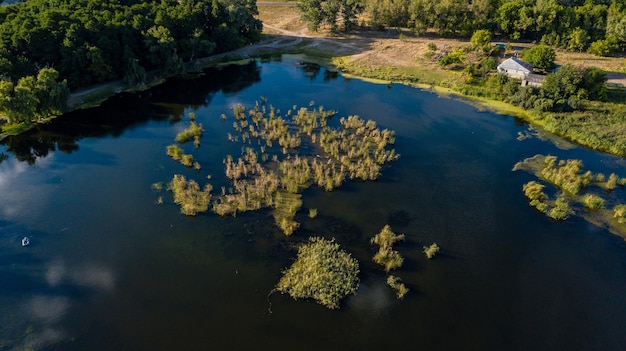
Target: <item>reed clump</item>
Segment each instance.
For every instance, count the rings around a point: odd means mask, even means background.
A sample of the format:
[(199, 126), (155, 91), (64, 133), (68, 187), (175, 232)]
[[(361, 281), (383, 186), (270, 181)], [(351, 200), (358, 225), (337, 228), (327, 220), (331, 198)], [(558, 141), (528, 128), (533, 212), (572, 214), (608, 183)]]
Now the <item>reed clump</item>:
[(541, 212), (545, 212), (548, 208), (548, 202), (547, 204), (548, 197), (543, 191), (544, 185), (534, 181), (531, 181), (523, 185), (523, 192), (530, 202), (530, 205), (536, 208)]
[(202, 137), (204, 130), (202, 124), (199, 124), (192, 120), (190, 123), (189, 127), (177, 134), (175, 139), (177, 143), (181, 143), (182, 144), (193, 140), (196, 147), (199, 147), (200, 143), (200, 138)]
[(613, 209), (613, 213), (614, 213), (613, 217), (616, 218), (618, 223), (622, 224), (626, 223), (626, 204), (617, 204)]
[(393, 275), (389, 275), (387, 278), (387, 285), (391, 287), (394, 292), (395, 292), (398, 299), (403, 299), (405, 295), (409, 292), (409, 290), (399, 277)]
[(404, 259), (398, 251), (393, 250), (393, 245), (397, 242), (404, 240), (404, 234), (394, 234), (389, 225), (385, 225), (382, 230), (371, 239), (371, 243), (379, 246), (379, 249), (373, 257), (374, 262), (384, 267), (385, 271), (388, 272), (393, 269), (396, 269), (402, 266)]
[(427, 258), (430, 259), (434, 258), (439, 251), (440, 251), (440, 247), (435, 243), (432, 244), (428, 246), (424, 246), (423, 248), (423, 251)]
[(547, 211), (547, 215), (552, 218), (556, 220), (564, 220), (574, 213), (570, 208), (567, 200), (564, 195), (560, 195), (562, 196), (558, 196), (554, 202), (554, 206)]
[(283, 191), (277, 191), (275, 196), (272, 214), (275, 220), (275, 222), (285, 235), (290, 236), (300, 225), (298, 222), (294, 221), (295, 215), (302, 205), (301, 194), (292, 193)]
[(604, 208), (605, 204), (605, 200), (601, 197), (597, 195), (593, 194), (586, 194), (582, 196), (581, 201), (584, 206), (589, 209), (595, 210)]
[(194, 216), (199, 212), (207, 212), (211, 196), (212, 186), (208, 183), (202, 190), (198, 183), (193, 180), (188, 180), (182, 175), (176, 174), (168, 185), (168, 190), (172, 191), (174, 198), (174, 202), (181, 206), (181, 213), (190, 216)]
[(359, 282), (359, 262), (348, 253), (340, 249), (339, 245), (334, 240), (329, 240), (319, 237), (311, 237), (308, 242), (300, 246), (296, 260), (283, 274), (275, 289), (284, 294), (288, 294), (295, 299), (314, 299), (320, 304), (330, 309), (339, 308), (341, 299), (357, 290)]

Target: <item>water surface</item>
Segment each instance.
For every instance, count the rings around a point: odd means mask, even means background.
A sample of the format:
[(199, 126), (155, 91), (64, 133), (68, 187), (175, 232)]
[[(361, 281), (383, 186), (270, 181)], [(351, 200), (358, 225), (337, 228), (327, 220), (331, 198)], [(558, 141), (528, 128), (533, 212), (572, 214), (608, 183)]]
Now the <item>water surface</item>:
[[(581, 159), (592, 170), (626, 175), (623, 159), (579, 148), (562, 149), (535, 138), (517, 141), (518, 133), (529, 129), (514, 118), (482, 111), (457, 100), (400, 85), (372, 85), (286, 59), (208, 71), (200, 78), (174, 80), (146, 92), (115, 97), (99, 108), (76, 112), (22, 136), (6, 139), (1, 150), (7, 157), (0, 166), (0, 349), (91, 350), (172, 350), (241, 349), (361, 350), (402, 348), (445, 350), (626, 350), (626, 246), (622, 239), (577, 217), (558, 224), (529, 207), (520, 188), (533, 176), (511, 170), (515, 162), (538, 153)], [(232, 131), (231, 107), (240, 102), (249, 107), (262, 96), (283, 112), (295, 105), (308, 106), (310, 102), (338, 111), (338, 117), (356, 114), (397, 132), (395, 149), (402, 157), (385, 169), (377, 182), (350, 182), (331, 194), (313, 187), (304, 192), (304, 207), (297, 219), (303, 225), (292, 239), (281, 235), (267, 210), (226, 218), (206, 213), (193, 218), (182, 216), (167, 193), (155, 193), (149, 186), (155, 182), (168, 182), (176, 172), (203, 183), (209, 173), (216, 188), (224, 182), (222, 160), (226, 154), (238, 155), (241, 145), (226, 142), (226, 134)], [(333, 237), (361, 262), (361, 284), (357, 294), (345, 300), (341, 310), (329, 310), (311, 301), (295, 301), (279, 294), (267, 295), (296, 254), (295, 245), (311, 235)], [(386, 223), (408, 239), (396, 247), (405, 258), (405, 265), (393, 274), (400, 276), (412, 291), (399, 302), (385, 284), (386, 275), (370, 261), (375, 250), (368, 242)], [(202, 165), (201, 172), (187, 170), (167, 157), (164, 149), (185, 126), (191, 111), (206, 130), (199, 150), (186, 147)], [(420, 248), (435, 242), (444, 250), (435, 259), (427, 261)], [(309, 220), (307, 208), (318, 208), (319, 217)], [(19, 242), (27, 234), (33, 244), (24, 249)], [(154, 204), (159, 195), (164, 196), (164, 205)], [(619, 189), (610, 196), (624, 198)]]

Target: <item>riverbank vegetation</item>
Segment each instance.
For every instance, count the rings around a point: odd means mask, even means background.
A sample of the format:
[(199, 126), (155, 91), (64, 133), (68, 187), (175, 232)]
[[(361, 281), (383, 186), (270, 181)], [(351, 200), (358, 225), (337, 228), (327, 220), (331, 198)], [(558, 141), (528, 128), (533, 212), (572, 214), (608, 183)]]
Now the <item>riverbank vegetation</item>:
[[(259, 15), (254, 1), (216, 0), (171, 0), (159, 1), (129, 0), (121, 2), (92, 0), (64, 0), (52, 2), (48, 0), (31, 0), (0, 7), (0, 114), (9, 125), (26, 121), (30, 123), (63, 114), (69, 91), (117, 79), (123, 80), (129, 88), (146, 86), (146, 70), (158, 70), (158, 76), (168, 76), (185, 72), (189, 68), (193, 69), (198, 59), (210, 54), (232, 50), (259, 39), (263, 24), (253, 16)], [(40, 75), (45, 75), (46, 81), (40, 82)]]
[(341, 299), (355, 292), (359, 284), (359, 266), (357, 261), (348, 253), (340, 249), (339, 245), (332, 240), (328, 240), (320, 237), (313, 237), (299, 247), (297, 258), (293, 264), (285, 271), (276, 286), (275, 290), (288, 295), (295, 299), (314, 299), (320, 304), (330, 309), (339, 308)]
[[(573, 215), (579, 215), (595, 224), (608, 227), (612, 233), (626, 237), (626, 229), (624, 217), (626, 208), (613, 193), (618, 190), (624, 190), (626, 179), (612, 172), (608, 177), (601, 173), (595, 173), (590, 170), (585, 170), (582, 161), (573, 159), (567, 160), (559, 160), (554, 156), (536, 155), (517, 163), (512, 170), (522, 170), (535, 175), (540, 180), (553, 186), (557, 192), (552, 201), (546, 190), (546, 185), (536, 181), (531, 181), (523, 185), (523, 191), (531, 206), (555, 220), (564, 220)], [(592, 187), (597, 188), (601, 191), (593, 191)]]

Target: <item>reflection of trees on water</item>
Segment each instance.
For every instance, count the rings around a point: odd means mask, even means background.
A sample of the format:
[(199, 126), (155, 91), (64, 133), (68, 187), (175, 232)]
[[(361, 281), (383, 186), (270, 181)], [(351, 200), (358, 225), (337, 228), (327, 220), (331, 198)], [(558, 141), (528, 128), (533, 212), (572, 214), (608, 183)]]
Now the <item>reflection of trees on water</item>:
[[(304, 70), (304, 74), (312, 81), (316, 79), (323, 67), (318, 64), (307, 62), (300, 62), (300, 67)], [(323, 81), (326, 82), (336, 79), (338, 76), (338, 72), (329, 70), (325, 68), (323, 70)]]
[[(255, 61), (245, 65), (233, 65), (219, 69), (210, 69), (200, 76), (193, 78), (175, 78), (161, 85), (146, 91), (115, 96), (96, 108), (75, 111), (62, 116), (48, 124), (35, 126), (32, 130), (17, 136), (10, 136), (1, 141), (6, 147), (6, 153), (14, 154), (16, 159), (26, 162), (32, 166), (38, 158), (42, 158), (55, 151), (70, 153), (79, 149), (78, 142), (82, 138), (112, 136), (117, 137), (130, 127), (146, 123), (152, 120), (180, 120), (187, 108), (196, 109), (201, 106), (208, 106), (214, 93), (221, 91), (227, 93), (234, 93), (260, 81), (260, 69)], [(0, 162), (7, 158), (7, 154), (0, 154)]]

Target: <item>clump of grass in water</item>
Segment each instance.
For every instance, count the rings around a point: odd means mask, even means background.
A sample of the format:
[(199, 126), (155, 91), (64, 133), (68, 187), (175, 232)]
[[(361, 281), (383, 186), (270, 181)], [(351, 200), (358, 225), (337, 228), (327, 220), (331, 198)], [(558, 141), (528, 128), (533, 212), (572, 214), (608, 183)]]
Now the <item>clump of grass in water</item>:
[(340, 249), (339, 245), (332, 240), (328, 240), (320, 237), (313, 237), (299, 248), (296, 261), (285, 271), (274, 289), (284, 294), (288, 294), (295, 299), (305, 299), (312, 298), (322, 305), (330, 309), (339, 308), (340, 301), (349, 294), (353, 294), (358, 288), (359, 278), (358, 279), (359, 269), (358, 261), (348, 253)]
[(202, 124), (197, 124), (193, 119), (190, 123), (189, 127), (177, 134), (175, 140), (179, 143), (185, 143), (189, 141), (193, 140), (196, 148), (200, 146), (200, 139), (203, 134), (204, 130)]
[(211, 196), (212, 187), (209, 183), (202, 190), (198, 183), (192, 180), (187, 181), (183, 175), (176, 174), (168, 185), (168, 190), (172, 191), (174, 198), (174, 202), (181, 206), (181, 213), (190, 216), (194, 216), (199, 212), (207, 212)]
[(309, 218), (311, 218), (312, 219), (317, 217), (318, 213), (318, 212), (317, 208), (310, 208), (309, 211)]
[(564, 220), (568, 218), (574, 212), (570, 208), (568, 203), (564, 195), (560, 195), (562, 196), (557, 197), (554, 203), (554, 207), (553, 207), (547, 212), (548, 216), (556, 220)]
[(389, 225), (385, 225), (382, 230), (371, 239), (371, 243), (379, 246), (379, 249), (373, 258), (374, 262), (384, 267), (385, 271), (388, 272), (393, 269), (401, 267), (403, 263), (404, 259), (399, 253), (399, 252), (392, 249), (393, 245), (397, 242), (404, 240), (405, 236), (402, 234), (396, 235), (391, 229)]
[(430, 259), (434, 258), (436, 255), (440, 250), (439, 246), (435, 243), (433, 243), (432, 245), (426, 246), (423, 247), (423, 251), (427, 258)]
[(538, 209), (539, 211), (544, 212), (548, 209), (548, 204), (545, 202), (548, 200), (548, 196), (543, 192), (544, 185), (534, 181), (531, 181), (523, 185), (523, 190), (525, 195), (530, 201), (530, 205)]
[(409, 290), (399, 277), (393, 275), (389, 275), (387, 278), (387, 285), (391, 287), (394, 291), (395, 292), (398, 299), (403, 299), (405, 295), (409, 292)]
[(581, 201), (586, 208), (595, 210), (596, 209), (600, 209), (604, 208), (605, 203), (604, 199), (599, 196), (592, 194), (584, 194), (586, 195), (582, 196)]
[(614, 214), (614, 218), (616, 218), (618, 222), (618, 223), (622, 224), (626, 223), (626, 205), (624, 204), (620, 204), (615, 206), (613, 210)]
[(290, 236), (300, 225), (299, 223), (294, 221), (295, 215), (302, 205), (301, 194), (298, 194), (281, 191), (277, 191), (274, 200), (274, 209), (272, 213), (276, 223), (286, 236)]

